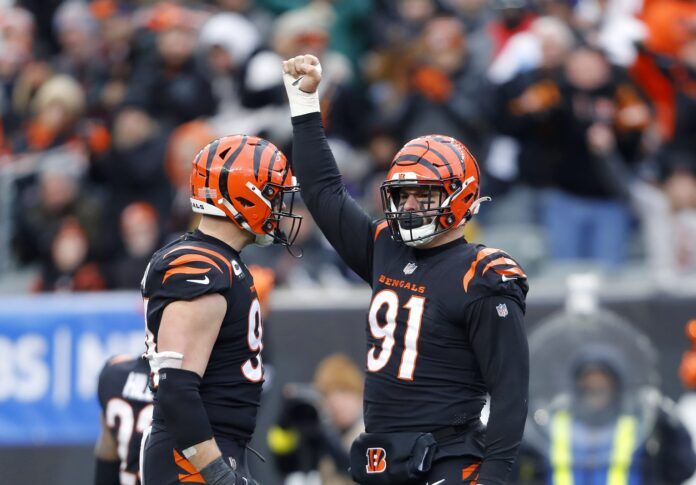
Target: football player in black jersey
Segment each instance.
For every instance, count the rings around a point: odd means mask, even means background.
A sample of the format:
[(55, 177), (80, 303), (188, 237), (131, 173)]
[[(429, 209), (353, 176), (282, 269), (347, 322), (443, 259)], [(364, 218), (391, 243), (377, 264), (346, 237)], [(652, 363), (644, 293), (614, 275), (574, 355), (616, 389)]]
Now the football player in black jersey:
[(102, 430), (95, 449), (96, 460), (95, 485), (140, 485), (139, 461), (142, 433), (150, 426), (153, 407), (152, 403), (153, 397), (148, 385), (150, 370), (147, 360), (121, 355), (109, 359), (100, 374), (98, 384), (98, 397), (102, 412)]
[[(525, 274), (515, 261), (503, 251), (466, 242), (462, 229), (485, 198), (479, 197), (479, 170), (475, 159), (461, 143), (447, 136), (429, 135), (410, 141), (397, 153), (381, 189), (385, 220), (374, 223), (347, 193), (323, 131), (317, 90), (322, 70), (314, 55), (298, 56), (282, 63), (291, 111), (293, 128), (293, 168), (302, 186), (302, 197), (320, 228), (344, 261), (374, 289), (367, 320), (367, 371), (364, 395), (365, 434), (356, 440), (351, 451), (351, 472), (359, 483), (505, 484), (523, 434), (527, 408), (528, 380), (528, 349), (523, 318), (528, 287)], [(489, 393), (491, 404), (487, 429), (483, 427), (479, 416)]]
[(201, 150), (194, 160), (191, 175), (191, 203), (193, 211), (202, 215), (198, 228), (154, 253), (145, 273), (141, 287), (146, 309), (146, 356), (150, 363), (155, 399), (152, 429), (145, 437), (141, 472), (143, 485), (166, 485), (182, 483), (232, 484), (251, 482), (246, 461), (247, 444), (254, 430), (264, 376), (261, 358), (262, 342), (262, 323), (260, 306), (252, 276), (239, 255), (247, 244), (267, 245), (275, 243), (291, 246), (302, 218), (292, 213), (292, 201), (298, 189), (284, 155), (268, 141), (251, 136), (235, 135), (215, 140)]

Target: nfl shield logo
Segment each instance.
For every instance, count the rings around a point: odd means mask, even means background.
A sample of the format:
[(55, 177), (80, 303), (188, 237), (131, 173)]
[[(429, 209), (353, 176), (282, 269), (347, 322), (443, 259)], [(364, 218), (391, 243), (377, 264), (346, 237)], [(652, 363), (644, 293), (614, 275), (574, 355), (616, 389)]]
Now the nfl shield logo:
[(507, 316), (508, 315), (508, 311), (507, 307), (505, 303), (502, 303), (496, 306), (497, 314), (502, 318)]
[(403, 272), (405, 273), (403, 274), (409, 275), (413, 273), (417, 268), (417, 267), (416, 263), (410, 262), (404, 267)]

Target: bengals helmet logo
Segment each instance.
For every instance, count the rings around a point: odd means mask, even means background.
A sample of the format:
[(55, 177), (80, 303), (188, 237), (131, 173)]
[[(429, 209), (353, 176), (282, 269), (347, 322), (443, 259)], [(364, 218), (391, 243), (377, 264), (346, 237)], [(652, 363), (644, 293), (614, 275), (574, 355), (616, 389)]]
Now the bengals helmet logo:
[(385, 471), (387, 466), (386, 457), (386, 451), (382, 448), (368, 448), (367, 453), (367, 462), (366, 471), (368, 474), (381, 473)]

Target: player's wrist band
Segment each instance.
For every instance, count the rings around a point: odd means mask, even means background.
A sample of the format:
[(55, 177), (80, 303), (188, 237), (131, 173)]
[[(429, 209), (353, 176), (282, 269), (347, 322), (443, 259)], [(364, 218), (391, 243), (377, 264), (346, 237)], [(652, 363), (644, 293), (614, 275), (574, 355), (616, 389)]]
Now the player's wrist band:
[(179, 449), (184, 450), (213, 437), (212, 429), (200, 395), (199, 390), (202, 380), (200, 376), (194, 372), (182, 369), (165, 368), (159, 370), (159, 383), (157, 391), (157, 402), (164, 416), (168, 431), (172, 433)]
[(230, 466), (226, 463), (222, 457), (218, 457), (199, 471), (206, 484), (217, 485), (234, 485), (236, 482), (236, 475)]
[(304, 92), (299, 89), (299, 79), (294, 79), (287, 74), (283, 74), (283, 78), (286, 88), (292, 118), (293, 117), (315, 112), (320, 112), (320, 105), (318, 91), (311, 93)]
[(298, 89), (289, 92), (289, 104), (292, 118), (293, 117), (315, 112), (320, 112), (320, 104), (318, 94), (318, 92), (310, 93), (306, 93)]
[(97, 458), (96, 463), (95, 472), (94, 485), (116, 485), (120, 483), (119, 475), (120, 469), (120, 461), (108, 461), (103, 459)]

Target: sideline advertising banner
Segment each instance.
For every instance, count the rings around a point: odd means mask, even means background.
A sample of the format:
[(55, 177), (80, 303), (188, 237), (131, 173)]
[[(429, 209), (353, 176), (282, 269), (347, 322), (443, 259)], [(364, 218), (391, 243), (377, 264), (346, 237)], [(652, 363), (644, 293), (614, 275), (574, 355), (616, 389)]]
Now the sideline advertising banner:
[(29, 445), (74, 444), (94, 442), (99, 432), (99, 407), (96, 394), (98, 376), (106, 360), (112, 355), (125, 353), (136, 355), (144, 352), (144, 330), (142, 301), (138, 293), (58, 295), (8, 297), (0, 298), (0, 445)]

